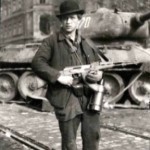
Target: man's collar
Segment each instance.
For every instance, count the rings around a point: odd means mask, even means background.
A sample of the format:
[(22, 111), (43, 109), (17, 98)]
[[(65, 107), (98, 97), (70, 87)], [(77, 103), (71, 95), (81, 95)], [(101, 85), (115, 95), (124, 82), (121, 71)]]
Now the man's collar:
[[(61, 29), (58, 35), (58, 40), (61, 41), (65, 40), (66, 38), (66, 37), (62, 30)], [(79, 43), (81, 37), (82, 40), (86, 39), (80, 35), (78, 31), (77, 35), (79, 39), (78, 38), (79, 42), (78, 40)]]

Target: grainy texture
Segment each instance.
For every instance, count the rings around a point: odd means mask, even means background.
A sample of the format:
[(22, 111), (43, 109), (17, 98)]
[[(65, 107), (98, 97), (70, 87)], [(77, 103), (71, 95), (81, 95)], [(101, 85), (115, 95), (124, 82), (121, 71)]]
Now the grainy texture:
[[(57, 121), (53, 113), (41, 112), (25, 107), (14, 104), (3, 104), (5, 105), (0, 104), (0, 124), (4, 125), (14, 130), (18, 131), (18, 132), (36, 140), (50, 147), (51, 148), (55, 148), (56, 150), (60, 150), (60, 143), (61, 139), (58, 127)], [(137, 133), (146, 135), (150, 136), (150, 119), (149, 121), (150, 116), (149, 112), (150, 110), (144, 110), (122, 109), (117, 109), (109, 110), (103, 109), (102, 116), (101, 114), (102, 123), (110, 124), (113, 125), (118, 126), (124, 129), (128, 129), (129, 130)], [(150, 146), (150, 144), (148, 140), (144, 140), (144, 139), (127, 134), (122, 133), (109, 130), (102, 128), (101, 131), (101, 135), (100, 150), (149, 150)], [(81, 150), (82, 140), (81, 142), (80, 132), (78, 132), (77, 141), (77, 143), (79, 150)], [(2, 149), (5, 150), (9, 150), (7, 149)], [(0, 143), (1, 145), (1, 140)]]

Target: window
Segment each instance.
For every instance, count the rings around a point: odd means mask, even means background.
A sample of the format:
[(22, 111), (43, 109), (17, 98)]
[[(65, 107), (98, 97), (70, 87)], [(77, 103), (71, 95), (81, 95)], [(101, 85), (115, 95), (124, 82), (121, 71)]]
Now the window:
[(6, 30), (7, 32), (6, 25), (4, 28), (4, 32), (3, 36), (4, 34), (4, 39), (6, 39), (7, 35)]
[(13, 25), (13, 35), (14, 37), (17, 33), (17, 27), (15, 22)]
[(8, 7), (8, 15), (11, 15), (11, 4), (9, 2)]
[(5, 18), (7, 14), (6, 7), (4, 7), (3, 10), (3, 17)]
[(13, 12), (16, 11), (17, 7), (16, 6), (16, 0), (13, 0), (13, 5), (12, 3), (13, 7)]
[(46, 3), (45, 0), (40, 0), (40, 4), (45, 4)]
[(18, 9), (22, 9), (22, 0), (18, 0)]
[(22, 34), (23, 32), (23, 24), (21, 20), (20, 20), (18, 24), (18, 34)]

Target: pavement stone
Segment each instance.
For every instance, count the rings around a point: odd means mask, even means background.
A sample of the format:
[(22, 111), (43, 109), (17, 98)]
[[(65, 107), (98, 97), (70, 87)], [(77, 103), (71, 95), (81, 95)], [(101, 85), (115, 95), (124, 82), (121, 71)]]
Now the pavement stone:
[[(18, 132), (36, 140), (48, 146), (57, 150), (61, 150), (61, 137), (60, 135), (57, 121), (53, 112), (42, 112), (22, 106), (14, 104), (1, 104), (0, 107), (0, 124), (8, 127)], [(131, 130), (135, 130), (140, 133), (144, 133), (148, 135), (150, 130), (149, 112), (147, 110), (143, 111), (139, 110), (104, 110), (101, 116), (101, 118), (102, 122), (111, 124), (123, 127)], [(150, 141), (137, 137), (131, 135), (102, 128), (101, 131), (101, 137), (100, 146), (99, 150), (150, 150)], [(82, 149), (82, 142), (80, 134), (80, 127), (79, 129), (77, 138), (77, 142), (78, 148), (80, 150)], [(6, 149), (1, 149), (4, 150)]]

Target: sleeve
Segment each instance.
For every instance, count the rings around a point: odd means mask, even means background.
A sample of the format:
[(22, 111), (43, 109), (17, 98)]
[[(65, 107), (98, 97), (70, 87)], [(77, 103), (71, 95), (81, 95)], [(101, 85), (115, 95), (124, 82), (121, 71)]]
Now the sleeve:
[(52, 56), (53, 51), (52, 46), (50, 43), (50, 38), (48, 38), (44, 40), (43, 41), (37, 52), (34, 57), (32, 61), (32, 64), (31, 65), (34, 72), (40, 77), (48, 82), (53, 83), (55, 83), (60, 74), (59, 71), (50, 66), (50, 60)]

